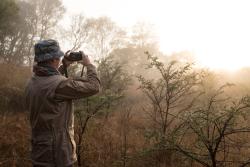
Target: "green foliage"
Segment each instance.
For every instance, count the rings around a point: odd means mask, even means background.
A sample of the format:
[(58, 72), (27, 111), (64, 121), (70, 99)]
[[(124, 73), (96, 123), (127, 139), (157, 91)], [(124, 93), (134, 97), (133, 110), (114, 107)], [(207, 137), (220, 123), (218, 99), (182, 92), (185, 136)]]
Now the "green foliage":
[[(226, 88), (231, 88), (235, 85), (228, 83), (216, 89), (216, 84), (212, 83), (217, 81), (206, 72), (201, 71), (200, 73), (194, 71), (191, 64), (181, 65), (176, 61), (171, 61), (165, 64), (156, 57), (146, 52), (149, 62), (147, 69), (155, 69), (160, 73), (160, 77), (156, 79), (148, 79), (141, 75), (137, 77), (140, 83), (140, 88), (148, 99), (149, 104), (144, 106), (144, 111), (149, 111), (152, 126), (148, 128), (145, 134), (146, 139), (150, 141), (155, 141), (153, 145), (147, 149), (152, 152), (145, 151), (152, 155), (155, 149), (159, 153), (168, 152), (169, 156), (179, 153), (183, 155), (183, 158), (187, 158), (200, 164), (207, 167), (226, 166), (232, 157), (237, 157), (239, 160), (238, 164), (249, 164), (247, 156), (238, 157), (237, 154), (241, 155), (239, 150), (248, 150), (246, 134), (250, 133), (250, 126), (248, 125), (249, 117), (248, 113), (250, 108), (249, 103), (249, 95), (239, 100), (226, 96), (225, 91)], [(163, 156), (161, 161), (166, 161)]]
[[(250, 96), (245, 96), (239, 100), (234, 93), (228, 94), (234, 88), (232, 84), (225, 84), (217, 89), (217, 85), (223, 83), (222, 79), (216, 80), (215, 75), (195, 68), (193, 63), (184, 63), (185, 60), (194, 60), (185, 52), (174, 54), (170, 57), (160, 53), (152, 32), (141, 24), (135, 26), (131, 37), (111, 20), (105, 17), (97, 18), (88, 18), (81, 15), (73, 16), (71, 27), (62, 34), (67, 37), (64, 46), (72, 46), (72, 50), (83, 49), (93, 54), (98, 66), (97, 70), (101, 80), (102, 90), (98, 95), (75, 101), (75, 134), (77, 145), (78, 163), (86, 162), (81, 166), (140, 166), (144, 167), (161, 166), (173, 166), (177, 167), (201, 165), (206, 166), (229, 166), (230, 161), (242, 167), (249, 164), (249, 118)], [(23, 67), (24, 64), (33, 65), (33, 45), (38, 40), (46, 38), (54, 38), (57, 30), (57, 25), (65, 11), (61, 0), (0, 0), (0, 7), (0, 102), (1, 134), (5, 134), (0, 137), (0, 165), (13, 166), (29, 166), (29, 130), (27, 121), (19, 111), (26, 111), (23, 107), (23, 94), (25, 83), (31, 75), (30, 67)], [(80, 76), (81, 66), (73, 65), (69, 70), (70, 75)], [(133, 119), (128, 115), (122, 114), (124, 109), (131, 107), (132, 103), (136, 105), (133, 114)], [(246, 69), (244, 77), (238, 74), (237, 81), (247, 78), (248, 74)], [(7, 115), (7, 111), (14, 111), (15, 116)], [(125, 99), (133, 99), (122, 106)], [(135, 91), (138, 85), (142, 93)], [(133, 76), (137, 76), (137, 80), (132, 82)], [(250, 84), (245, 80), (246, 87)], [(149, 53), (155, 53), (157, 57)], [(13, 136), (13, 130), (17, 132)], [(242, 91), (246, 90), (241, 87)]]
[(4, 0), (0, 2), (0, 59), (1, 63), (4, 63), (20, 65), (27, 64), (32, 65), (33, 61), (33, 45), (37, 39), (52, 38), (54, 33), (53, 30), (64, 12), (64, 9), (60, 0), (46, 1), (48, 0), (25, 1), (15, 0)]
[[(250, 109), (248, 96), (237, 101), (233, 101), (224, 95), (224, 90), (233, 84), (225, 84), (213, 92), (204, 92), (202, 100), (189, 112), (182, 115), (182, 119), (177, 129), (176, 128), (170, 141), (171, 147), (185, 156), (205, 166), (209, 166), (213, 167), (222, 165), (226, 166), (228, 159), (230, 159), (237, 154), (241, 154), (237, 149), (244, 150), (245, 148), (247, 139), (239, 138), (243, 135), (250, 132), (250, 127), (247, 122), (249, 121), (246, 116)], [(239, 163), (243, 163), (247, 161), (247, 157), (241, 157), (238, 157)]]
[(131, 83), (131, 78), (127, 73), (124, 68), (125, 64), (122, 64), (114, 60), (114, 56), (111, 55), (101, 60), (99, 60), (98, 70), (97, 68), (100, 78), (102, 85), (102, 91), (109, 94), (110, 93), (122, 95), (127, 88)]
[(101, 83), (102, 91), (96, 96), (90, 97), (87, 99), (78, 100), (77, 105), (78, 110), (83, 110), (87, 111), (86, 114), (89, 115), (93, 116), (94, 115), (98, 112), (99, 113), (108, 113), (109, 110), (117, 104), (120, 99), (124, 97), (124, 92), (128, 87), (130, 83), (131, 85), (131, 80), (130, 78), (124, 70), (122, 65), (114, 61), (112, 56), (109, 56), (99, 61), (99, 64), (97, 70), (99, 74)]
[(140, 88), (144, 93), (149, 100), (150, 104), (150, 108), (148, 110), (155, 116), (151, 118), (157, 123), (159, 131), (163, 137), (165, 136), (167, 131), (169, 132), (168, 128), (171, 127), (171, 124), (176, 121), (176, 120), (181, 113), (186, 111), (192, 106), (196, 96), (195, 97), (196, 92), (194, 88), (199, 84), (201, 79), (200, 75), (192, 70), (192, 65), (188, 64), (183, 66), (178, 66), (178, 63), (176, 61), (172, 61), (167, 64), (166, 65), (159, 61), (157, 57), (153, 56), (147, 52), (149, 62), (148, 69), (152, 68), (156, 68), (160, 74), (160, 78), (156, 79), (147, 79), (139, 74), (138, 79), (140, 83)]
[[(148, 149), (153, 151), (152, 155), (153, 154), (159, 154), (159, 161), (165, 165), (170, 165), (169, 159), (175, 154), (170, 148), (170, 144), (169, 139), (173, 137), (173, 133), (175, 133), (175, 128), (177, 127), (182, 114), (187, 112), (193, 107), (194, 103), (200, 95), (197, 89), (202, 79), (202, 75), (199, 73), (194, 71), (191, 63), (184, 64), (180, 64), (176, 61), (171, 61), (165, 64), (158, 59), (158, 57), (152, 55), (147, 52), (144, 53), (148, 56), (148, 64), (147, 69), (156, 69), (160, 76), (153, 79), (149, 79), (144, 76), (140, 75), (137, 77), (140, 83), (139, 87), (147, 98), (148, 105), (143, 108), (145, 112), (148, 112), (150, 116), (149, 119), (152, 126), (147, 129), (146, 134), (147, 140), (152, 141), (154, 144)], [(167, 154), (168, 158), (163, 155)]]
[(12, 34), (15, 27), (16, 21), (17, 23), (19, 9), (15, 0), (1, 0), (0, 3), (0, 39), (1, 39), (6, 35)]
[(112, 56), (109, 56), (102, 59), (97, 63), (99, 63), (97, 71), (98, 71), (100, 78), (102, 90), (98, 95), (83, 99), (77, 101), (75, 105), (76, 105), (76, 109), (75, 113), (76, 117), (76, 126), (77, 146), (78, 144), (77, 150), (78, 160), (79, 158), (78, 165), (80, 166), (82, 162), (81, 157), (82, 152), (83, 148), (83, 139), (86, 132), (87, 126), (92, 118), (98, 116), (102, 118), (107, 119), (109, 115), (120, 102), (124, 95), (125, 90), (127, 89), (130, 83), (130, 78), (124, 70), (122, 65), (114, 61)]

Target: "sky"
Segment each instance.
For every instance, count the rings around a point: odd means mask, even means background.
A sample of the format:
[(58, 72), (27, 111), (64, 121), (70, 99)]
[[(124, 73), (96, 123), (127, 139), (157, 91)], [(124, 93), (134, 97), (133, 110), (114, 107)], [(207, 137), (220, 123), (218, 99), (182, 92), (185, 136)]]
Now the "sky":
[(218, 69), (235, 70), (246, 66), (250, 66), (250, 8), (250, 0), (62, 0), (67, 10), (67, 15), (82, 13), (88, 17), (93, 17), (108, 16), (119, 25), (123, 27), (130, 27), (139, 21), (147, 22), (154, 25), (154, 30), (158, 37), (160, 48), (164, 53), (169, 54), (182, 51), (189, 51), (194, 54), (199, 64), (211, 68)]

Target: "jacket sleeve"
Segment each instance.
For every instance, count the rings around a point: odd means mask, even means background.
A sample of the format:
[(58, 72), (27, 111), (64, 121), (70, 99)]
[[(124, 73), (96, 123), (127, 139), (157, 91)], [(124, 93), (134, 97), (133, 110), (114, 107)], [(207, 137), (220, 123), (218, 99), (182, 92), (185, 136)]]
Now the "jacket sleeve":
[(55, 91), (55, 99), (60, 100), (69, 100), (82, 98), (90, 96), (95, 94), (99, 92), (100, 88), (100, 81), (98, 77), (97, 76), (96, 68), (94, 65), (90, 64), (88, 65), (87, 66), (87, 77), (85, 78), (80, 77), (78, 78), (69, 78), (61, 82), (58, 86)]

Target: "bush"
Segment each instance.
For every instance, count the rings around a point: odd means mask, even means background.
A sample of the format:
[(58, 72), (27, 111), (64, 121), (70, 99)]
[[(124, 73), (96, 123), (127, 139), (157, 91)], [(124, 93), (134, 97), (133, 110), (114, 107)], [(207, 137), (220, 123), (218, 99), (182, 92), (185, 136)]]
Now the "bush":
[(27, 67), (20, 67), (8, 64), (1, 64), (0, 69), (0, 109), (1, 113), (11, 111), (17, 112), (24, 111), (24, 107), (23, 102), (24, 96), (23, 98), (25, 86), (27, 82), (27, 81), (31, 75), (31, 70)]

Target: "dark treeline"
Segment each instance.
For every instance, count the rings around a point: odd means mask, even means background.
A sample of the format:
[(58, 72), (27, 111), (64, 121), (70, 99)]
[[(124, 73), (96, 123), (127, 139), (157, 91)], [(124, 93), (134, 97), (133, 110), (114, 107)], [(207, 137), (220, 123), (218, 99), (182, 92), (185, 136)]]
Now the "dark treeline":
[[(169, 55), (165, 55), (159, 51), (157, 40), (150, 25), (143, 23), (137, 23), (130, 31), (122, 29), (108, 17), (88, 18), (81, 14), (72, 16), (66, 27), (61, 23), (66, 10), (60, 0), (0, 0), (0, 6), (0, 135), (0, 166), (16, 166), (25, 167), (31, 166), (30, 155), (30, 134), (28, 114), (23, 104), (23, 93), (26, 82), (32, 74), (33, 59), (34, 57), (33, 46), (38, 40), (52, 38), (57, 39), (63, 47), (75, 51), (81, 50), (91, 53), (97, 66), (102, 85), (102, 90), (98, 95), (81, 100), (75, 100), (75, 136), (78, 161), (74, 166), (99, 167), (199, 167), (245, 167), (250, 165), (250, 144), (249, 139), (250, 125), (249, 121), (250, 115), (250, 90), (249, 69), (245, 68), (236, 73), (216, 72), (200, 68), (194, 64), (192, 55), (188, 52), (182, 52)], [(78, 75), (79, 68), (77, 63), (70, 68), (70, 75)]]

